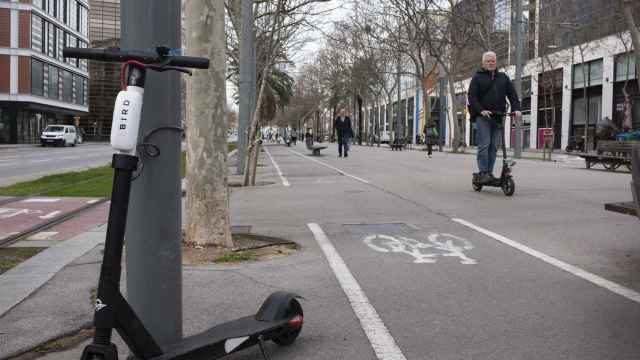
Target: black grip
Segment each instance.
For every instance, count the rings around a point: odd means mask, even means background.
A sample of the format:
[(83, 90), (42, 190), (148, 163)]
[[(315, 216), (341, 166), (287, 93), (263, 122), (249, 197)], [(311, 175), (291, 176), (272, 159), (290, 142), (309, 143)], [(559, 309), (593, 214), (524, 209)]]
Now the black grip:
[(209, 59), (205, 58), (185, 56), (160, 56), (156, 53), (147, 51), (133, 50), (126, 50), (114, 47), (110, 48), (91, 49), (85, 48), (65, 47), (63, 50), (63, 57), (70, 58), (86, 59), (110, 62), (125, 62), (131, 60), (139, 61), (146, 64), (162, 64), (171, 66), (191, 68), (209, 69)]
[(171, 56), (169, 65), (181, 67), (195, 68), (202, 69), (208, 69), (210, 64), (209, 59), (205, 58), (185, 56)]
[(97, 60), (101, 59), (104, 55), (104, 49), (89, 49), (85, 48), (65, 47), (63, 50), (63, 57), (68, 58), (89, 59), (93, 59)]

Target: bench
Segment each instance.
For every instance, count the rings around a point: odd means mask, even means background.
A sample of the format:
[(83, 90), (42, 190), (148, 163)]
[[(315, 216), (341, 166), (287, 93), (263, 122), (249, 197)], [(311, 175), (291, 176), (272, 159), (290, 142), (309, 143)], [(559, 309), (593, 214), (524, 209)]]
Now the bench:
[(609, 171), (614, 171), (620, 166), (625, 165), (630, 171), (632, 167), (631, 160), (631, 154), (633, 146), (640, 144), (640, 142), (634, 141), (606, 141), (602, 140), (598, 142), (596, 149), (596, 154), (578, 154), (578, 156), (584, 158), (587, 169), (591, 168), (592, 165), (600, 163)]
[(616, 212), (629, 215), (636, 216), (640, 219), (640, 145), (635, 145), (632, 150), (632, 163), (631, 167), (632, 177), (632, 181), (630, 185), (633, 198), (633, 201), (629, 202), (613, 203), (609, 203), (605, 204), (605, 210)]
[(405, 143), (404, 138), (399, 138), (388, 144), (391, 147), (392, 151), (398, 150), (401, 151), (404, 149), (405, 145)]
[(325, 149), (328, 147), (326, 146), (318, 145), (314, 145), (313, 142), (313, 137), (311, 136), (305, 136), (305, 141), (307, 149), (312, 151), (312, 155), (315, 156), (319, 156), (320, 154), (320, 150)]

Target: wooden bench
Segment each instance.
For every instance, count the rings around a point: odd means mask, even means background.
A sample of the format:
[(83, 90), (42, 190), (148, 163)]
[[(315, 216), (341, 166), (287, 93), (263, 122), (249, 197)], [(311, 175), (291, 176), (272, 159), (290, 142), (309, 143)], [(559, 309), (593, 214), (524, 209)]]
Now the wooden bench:
[(597, 143), (596, 154), (590, 154), (586, 153), (578, 154), (578, 156), (584, 158), (587, 169), (591, 168), (592, 165), (600, 163), (609, 171), (614, 171), (620, 166), (625, 165), (630, 171), (632, 167), (631, 156), (632, 148), (640, 143), (636, 141), (606, 141), (602, 140)]
[(328, 147), (326, 146), (318, 145), (314, 145), (313, 142), (313, 137), (311, 136), (305, 136), (305, 141), (307, 149), (311, 150), (313, 156), (320, 156), (320, 150), (325, 149)]
[(405, 145), (405, 143), (404, 138), (399, 138), (388, 144), (391, 147), (392, 151), (398, 150), (401, 151), (404, 149)]

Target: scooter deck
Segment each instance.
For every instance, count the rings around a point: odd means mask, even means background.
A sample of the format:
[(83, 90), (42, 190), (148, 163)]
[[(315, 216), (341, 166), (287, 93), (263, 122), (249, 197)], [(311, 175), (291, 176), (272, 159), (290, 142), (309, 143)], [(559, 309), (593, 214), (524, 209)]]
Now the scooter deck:
[(475, 173), (473, 176), (472, 182), (474, 185), (481, 186), (498, 187), (502, 187), (504, 181), (500, 178), (496, 178), (493, 181), (484, 183), (478, 181), (478, 177)]
[(222, 324), (216, 326), (210, 329), (186, 338), (178, 343), (173, 344), (166, 347), (167, 350), (163, 349), (164, 354), (148, 360), (183, 360), (214, 359), (253, 345), (257, 343), (259, 335), (263, 335), (266, 341), (270, 338), (268, 332), (276, 332), (288, 323), (289, 319), (285, 319), (273, 321), (260, 321), (255, 319), (253, 315)]

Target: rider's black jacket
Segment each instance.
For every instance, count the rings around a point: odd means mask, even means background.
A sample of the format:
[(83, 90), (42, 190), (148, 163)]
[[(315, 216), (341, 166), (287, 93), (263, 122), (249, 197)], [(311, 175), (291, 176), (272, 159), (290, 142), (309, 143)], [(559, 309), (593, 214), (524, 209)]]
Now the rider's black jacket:
[(505, 112), (506, 108), (506, 97), (508, 97), (511, 107), (511, 111), (520, 111), (520, 104), (517, 93), (510, 79), (505, 73), (481, 69), (476, 72), (471, 81), (468, 91), (468, 100), (472, 120), (479, 115), (482, 111), (487, 110), (495, 112)]

